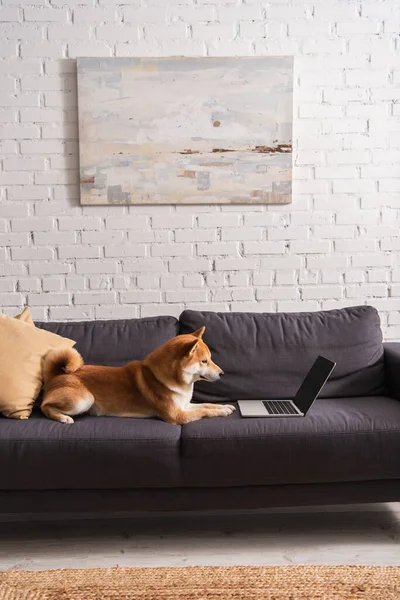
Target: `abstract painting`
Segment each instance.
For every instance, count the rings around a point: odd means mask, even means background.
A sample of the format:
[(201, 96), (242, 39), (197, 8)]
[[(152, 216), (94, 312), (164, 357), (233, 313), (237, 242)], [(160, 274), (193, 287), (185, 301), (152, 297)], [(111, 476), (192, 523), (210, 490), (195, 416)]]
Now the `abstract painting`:
[(81, 204), (98, 204), (283, 204), (291, 202), (292, 159), (293, 57), (172, 58), (78, 58), (78, 85)]

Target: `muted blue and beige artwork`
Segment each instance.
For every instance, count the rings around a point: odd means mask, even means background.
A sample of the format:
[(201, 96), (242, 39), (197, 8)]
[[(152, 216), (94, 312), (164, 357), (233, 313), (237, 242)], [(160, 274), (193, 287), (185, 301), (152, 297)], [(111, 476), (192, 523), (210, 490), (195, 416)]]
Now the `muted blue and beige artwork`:
[(291, 202), (292, 152), (293, 57), (193, 58), (78, 58), (78, 79), (81, 204), (231, 204), (240, 203), (263, 204), (282, 204)]

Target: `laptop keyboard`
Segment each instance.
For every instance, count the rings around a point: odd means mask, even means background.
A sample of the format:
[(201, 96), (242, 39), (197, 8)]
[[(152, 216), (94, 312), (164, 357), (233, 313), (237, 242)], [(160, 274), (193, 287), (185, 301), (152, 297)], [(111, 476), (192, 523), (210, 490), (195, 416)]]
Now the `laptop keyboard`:
[(263, 402), (264, 406), (265, 406), (270, 414), (294, 414), (298, 415), (299, 414), (290, 402), (277, 400), (268, 400)]

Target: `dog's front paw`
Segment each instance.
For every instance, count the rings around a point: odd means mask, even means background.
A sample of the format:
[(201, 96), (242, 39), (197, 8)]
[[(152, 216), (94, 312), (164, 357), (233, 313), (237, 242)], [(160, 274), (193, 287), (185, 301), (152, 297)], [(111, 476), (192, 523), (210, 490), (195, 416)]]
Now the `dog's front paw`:
[(233, 413), (236, 409), (233, 405), (225, 405), (223, 406), (222, 406), (220, 410), (221, 410), (222, 416), (227, 416)]

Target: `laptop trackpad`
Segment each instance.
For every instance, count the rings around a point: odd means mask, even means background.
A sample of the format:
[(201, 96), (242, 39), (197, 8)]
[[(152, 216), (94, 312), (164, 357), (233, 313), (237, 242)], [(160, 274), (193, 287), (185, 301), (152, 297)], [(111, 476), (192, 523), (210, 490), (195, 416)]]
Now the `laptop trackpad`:
[(238, 403), (241, 413), (244, 416), (254, 417), (267, 416), (269, 413), (262, 400), (239, 400)]

